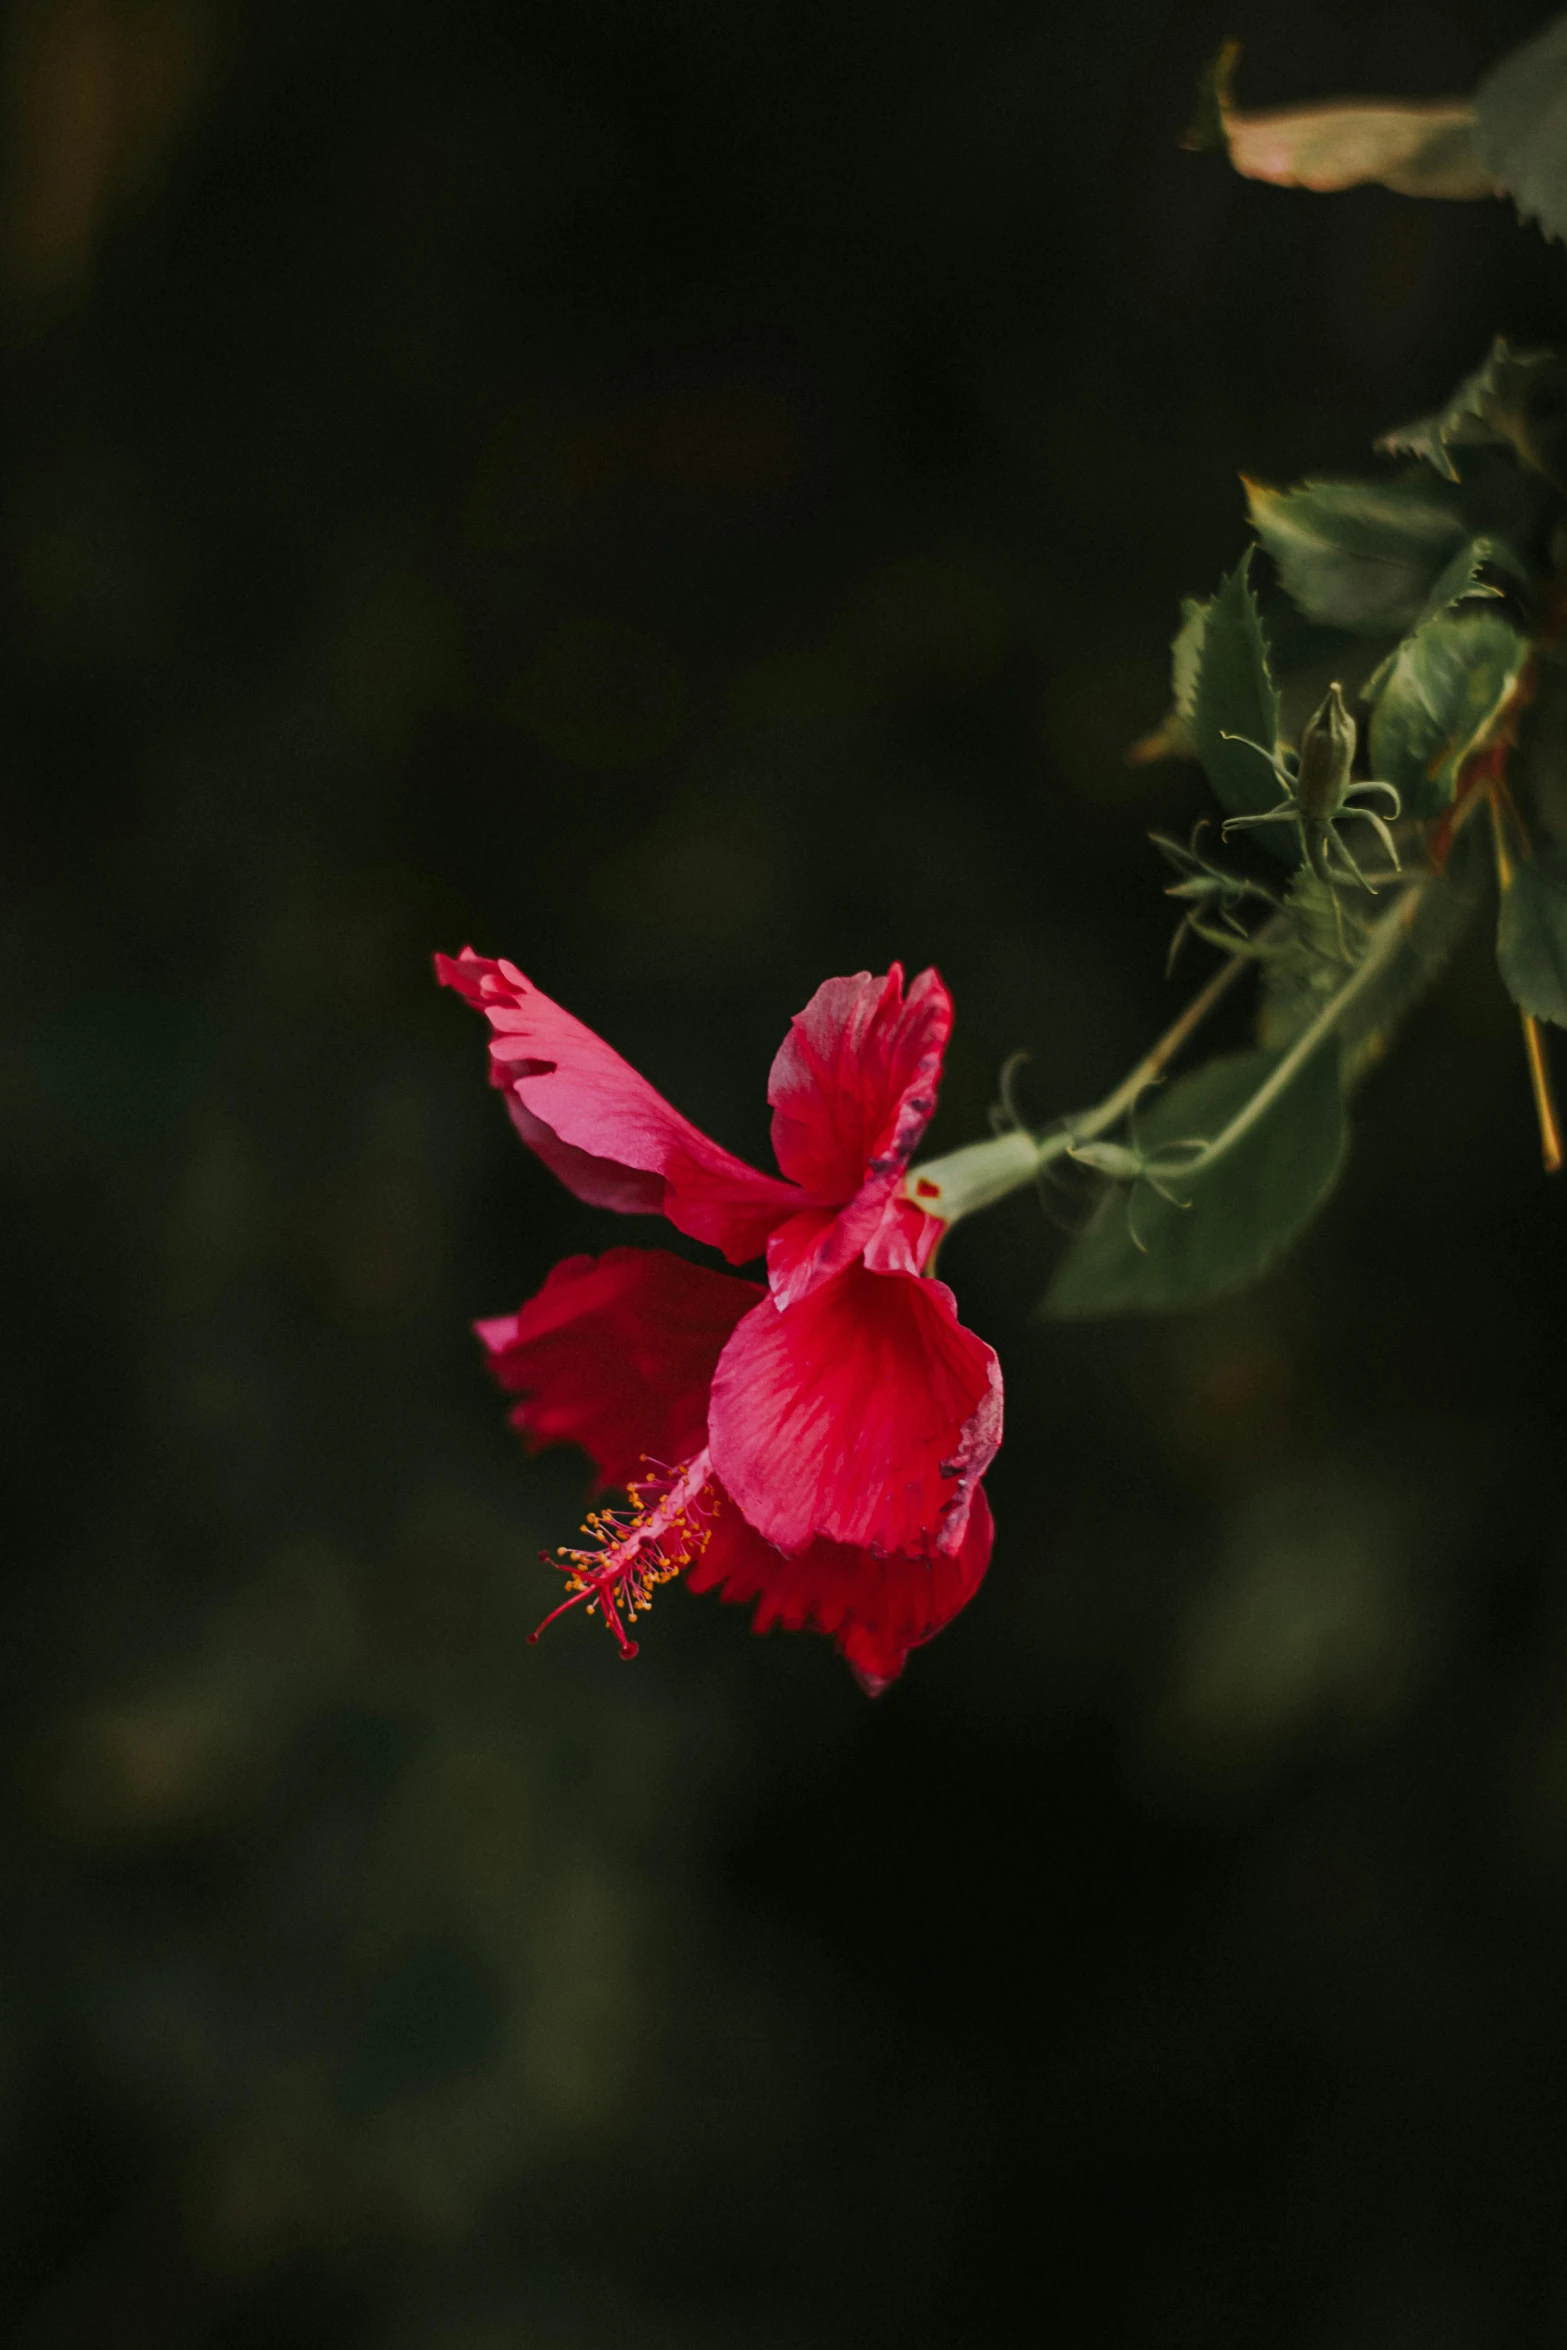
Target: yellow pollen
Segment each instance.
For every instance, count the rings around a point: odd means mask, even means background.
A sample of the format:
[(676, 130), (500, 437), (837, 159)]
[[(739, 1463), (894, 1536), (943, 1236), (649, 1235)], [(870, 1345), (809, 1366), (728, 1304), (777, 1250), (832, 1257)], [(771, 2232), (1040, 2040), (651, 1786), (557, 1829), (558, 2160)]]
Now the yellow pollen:
[(629, 1637), (629, 1626), (651, 1607), (654, 1590), (693, 1563), (707, 1548), (720, 1495), (709, 1483), (710, 1463), (706, 1448), (672, 1473), (659, 1470), (628, 1485), (629, 1509), (590, 1511), (582, 1530), (590, 1547), (561, 1549), (553, 1560), (566, 1574), (568, 1596), (529, 1637), (534, 1641), (557, 1616), (584, 1602), (587, 1614), (600, 1614), (627, 1658), (637, 1655), (637, 1643)]

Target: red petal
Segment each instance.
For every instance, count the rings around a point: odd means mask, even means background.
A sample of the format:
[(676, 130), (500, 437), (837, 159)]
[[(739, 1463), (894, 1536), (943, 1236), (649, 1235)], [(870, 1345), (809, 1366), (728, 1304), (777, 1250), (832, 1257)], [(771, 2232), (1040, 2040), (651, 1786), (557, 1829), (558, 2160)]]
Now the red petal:
[(708, 1435), (716, 1471), (752, 1525), (783, 1551), (801, 1551), (818, 1536), (888, 1552), (955, 1551), (963, 1540), (972, 1493), (1001, 1440), (1001, 1374), (994, 1351), (958, 1322), (951, 1292), (937, 1281), (851, 1267), (784, 1312), (769, 1298), (746, 1315), (725, 1347), (714, 1378)]
[(887, 1177), (869, 1179), (854, 1202), (835, 1216), (831, 1210), (805, 1209), (788, 1218), (769, 1238), (766, 1252), (770, 1289), (779, 1308), (792, 1307), (859, 1257), (876, 1273), (919, 1273), (946, 1227), (901, 1193), (901, 1172)]
[(616, 1248), (599, 1257), (577, 1256), (556, 1265), (541, 1291), (516, 1313), (475, 1325), (500, 1385), (527, 1398), (509, 1415), (537, 1447), (568, 1441), (581, 1445), (593, 1458), (603, 1483), (624, 1484), (639, 1473), (645, 1457), (673, 1467), (705, 1444), (708, 1394), (719, 1354), (741, 1316), (764, 1294), (756, 1284), (685, 1262), (663, 1251)]
[(820, 1198), (847, 1203), (837, 1218), (798, 1216), (769, 1242), (769, 1278), (780, 1304), (792, 1304), (869, 1250), (879, 1270), (916, 1270), (894, 1211), (904, 1172), (933, 1110), (952, 1013), (948, 992), (933, 969), (917, 977), (904, 1000), (902, 967), (895, 964), (883, 979), (866, 974), (826, 981), (795, 1021), (773, 1064), (769, 1085), (774, 1151), (784, 1173)]
[(867, 1175), (884, 1158), (905, 1165), (933, 1110), (952, 1013), (950, 997), (934, 969), (920, 974), (904, 1000), (902, 967), (895, 963), (882, 979), (866, 973), (827, 980), (795, 1020), (774, 1061), (768, 1088), (775, 1155), (785, 1175), (822, 1198), (848, 1201)]
[(983, 1488), (976, 1489), (963, 1543), (956, 1554), (927, 1557), (886, 1556), (820, 1539), (795, 1556), (785, 1556), (758, 1535), (727, 1496), (715, 1515), (710, 1545), (686, 1576), (694, 1591), (717, 1589), (728, 1602), (757, 1601), (752, 1628), (759, 1633), (775, 1625), (830, 1634), (869, 1694), (879, 1694), (900, 1672), (909, 1650), (934, 1636), (969, 1601), (984, 1575), (992, 1548), (993, 1524)]
[(732, 1263), (758, 1256), (775, 1226), (804, 1203), (795, 1185), (761, 1174), (704, 1136), (597, 1035), (533, 987), (513, 965), (479, 957), (466, 947), (458, 959), (436, 956), (437, 976), (485, 1014), (492, 1029), (492, 1081), (506, 1091), (513, 1119), (524, 1139), (579, 1198), (627, 1212), (664, 1213), (682, 1232), (718, 1247)]

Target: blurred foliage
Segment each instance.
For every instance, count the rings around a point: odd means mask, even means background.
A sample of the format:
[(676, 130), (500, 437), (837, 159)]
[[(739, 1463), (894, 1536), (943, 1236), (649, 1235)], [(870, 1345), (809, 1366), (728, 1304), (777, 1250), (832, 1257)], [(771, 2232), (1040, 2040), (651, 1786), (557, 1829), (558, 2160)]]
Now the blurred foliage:
[(826, 972), (938, 960), (960, 1007), (935, 1149), (979, 1132), (1004, 1055), (1027, 1045), (1044, 1100), (1092, 1100), (1159, 1022), (1168, 921), (1146, 828), (1189, 833), (1197, 779), (1120, 763), (1163, 706), (1169, 612), (1236, 562), (1248, 475), (1353, 465), (1389, 416), (1430, 414), (1490, 335), (1562, 340), (1562, 260), (1502, 207), (1290, 196), (1174, 148), (1196, 61), (1237, 32), (1259, 105), (1344, 86), (1440, 96), (1543, 22), (1536, 6), (1268, 10), (1129, 0), (1092, 12), (590, 3), (548, 11), (27, 1), (7, 26), (6, 369), (5, 898), (0, 1140), (16, 1329), (4, 1372), (17, 1504), (7, 1566), (2, 2294), (21, 2349), (567, 2350), (1188, 2343), (1206, 2350), (1485, 2350), (1560, 2334), (1567, 1887), (1567, 1586), (1558, 1482), (1567, 1296), (1562, 1196), (1539, 1179), (1514, 1014), (1478, 934), (1361, 1099), (1354, 1183), (1289, 1267), (1241, 1302), (1098, 1330), (1028, 1320), (1059, 1243), (1027, 1199), (954, 1236), (942, 1268), (1008, 1368), (995, 1567), (973, 1608), (873, 1707), (825, 1649), (671, 1589), (631, 1670), (569, 1625), (528, 1649), (584, 1479), (517, 1452), (465, 1325), (516, 1303), (565, 1251), (623, 1237), (525, 1159), (483, 1084), (481, 1044), (429, 979), (434, 945), (509, 953), (735, 1149), (764, 1149), (758, 1080), (791, 1012)]
[(1556, 127), (1567, 91), (1567, 19), (1559, 16), (1522, 48), (1500, 59), (1475, 92), (1476, 144), (1480, 159), (1510, 191), (1523, 217), (1537, 219), (1547, 235), (1567, 238), (1567, 172)]

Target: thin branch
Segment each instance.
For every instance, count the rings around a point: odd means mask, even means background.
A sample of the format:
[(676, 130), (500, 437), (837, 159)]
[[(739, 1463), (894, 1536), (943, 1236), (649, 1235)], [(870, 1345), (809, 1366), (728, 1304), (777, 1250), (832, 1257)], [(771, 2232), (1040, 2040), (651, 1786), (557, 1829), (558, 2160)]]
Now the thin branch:
[(1560, 1173), (1564, 1162), (1563, 1143), (1542, 1027), (1535, 1017), (1525, 1012), (1521, 1014), (1525, 1049), (1540, 1137), (1543, 1168), (1548, 1175)]
[(1418, 878), (1411, 881), (1399, 903), (1380, 921), (1361, 963), (1306, 1028), (1243, 1108), (1194, 1158), (1178, 1166), (1160, 1170), (1169, 1180), (1188, 1182), (1230, 1153), (1252, 1130), (1405, 941), (1414, 909), (1430, 883)]
[[(1543, 1169), (1548, 1175), (1560, 1172), (1564, 1162), (1562, 1134), (1544, 1037), (1538, 1019), (1520, 1008), (1524, 1047), (1540, 1141)], [(1505, 777), (1497, 772), (1480, 787), (1488, 803), (1499, 890), (1505, 893), (1515, 883), (1517, 868), (1507, 836), (1507, 820), (1511, 821), (1526, 857), (1533, 848)]]
[[(1060, 1151), (1092, 1139), (1117, 1123), (1158, 1079), (1242, 976), (1251, 958), (1238, 953), (1222, 965), (1118, 1087), (1093, 1110), (1072, 1121), (1070, 1131), (1061, 1138)], [(1287, 918), (1278, 914), (1250, 935), (1248, 945), (1267, 946), (1288, 928)], [(1055, 1142), (1055, 1136), (1045, 1136), (1043, 1142)]]

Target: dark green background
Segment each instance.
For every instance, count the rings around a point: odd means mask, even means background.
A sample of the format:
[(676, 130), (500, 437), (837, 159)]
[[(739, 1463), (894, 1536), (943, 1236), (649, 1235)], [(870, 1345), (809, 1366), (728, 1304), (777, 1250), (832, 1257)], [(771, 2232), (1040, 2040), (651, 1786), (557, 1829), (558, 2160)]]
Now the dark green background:
[(1060, 1242), (1028, 1200), (964, 1229), (943, 1264), (1008, 1378), (993, 1570), (975, 1604), (876, 1706), (811, 1638), (751, 1639), (744, 1613), (665, 1592), (631, 1670), (579, 1619), (526, 1648), (583, 1498), (579, 1463), (522, 1458), (466, 1327), (521, 1300), (563, 1252), (658, 1235), (577, 1206), (516, 1145), (486, 1084), (480, 1024), (430, 981), (433, 947), (508, 954), (737, 1150), (765, 1151), (765, 1070), (789, 1016), (827, 973), (938, 961), (959, 1006), (936, 1147), (972, 1139), (1014, 1047), (1041, 1118), (1102, 1092), (1174, 1006), (1151, 823), (1184, 830), (1202, 799), (1189, 771), (1128, 772), (1121, 747), (1158, 718), (1178, 595), (1208, 591), (1243, 539), (1237, 469), (1269, 479), (1359, 463), (1374, 432), (1434, 404), (1491, 337), (1567, 338), (1567, 261), (1505, 208), (1262, 190), (1175, 148), (1196, 71), (1226, 30), (1247, 36), (1246, 99), (1460, 88), (1548, 12), (1536, 6), (629, 0), (251, 3), (220, 21), (220, 63), (187, 129), (70, 286), (13, 297), (6, 372), (2, 1150), (16, 1534), (7, 1542), (0, 2062), (4, 2337), (28, 2350), (891, 2350), (1478, 2350), (1558, 2342), (1567, 2323), (1567, 1195), (1541, 1178), (1515, 1024), (1481, 940), (1362, 1098), (1350, 1182), (1304, 1248), (1256, 1295), (1187, 1319), (1093, 1330), (1030, 1321)]

